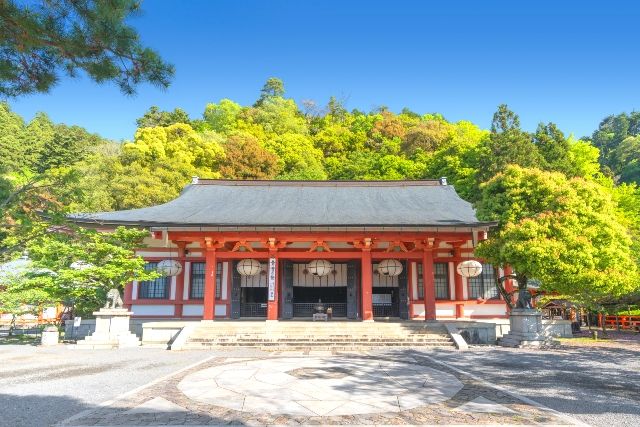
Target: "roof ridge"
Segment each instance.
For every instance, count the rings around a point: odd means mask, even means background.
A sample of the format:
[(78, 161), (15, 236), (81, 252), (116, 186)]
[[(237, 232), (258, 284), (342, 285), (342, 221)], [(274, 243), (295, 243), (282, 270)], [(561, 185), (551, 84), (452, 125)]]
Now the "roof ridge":
[(339, 187), (343, 186), (366, 187), (427, 186), (438, 186), (442, 185), (440, 180), (435, 179), (425, 180), (240, 180), (218, 179), (205, 179), (199, 178), (191, 185), (216, 185), (239, 186), (296, 186), (319, 187)]

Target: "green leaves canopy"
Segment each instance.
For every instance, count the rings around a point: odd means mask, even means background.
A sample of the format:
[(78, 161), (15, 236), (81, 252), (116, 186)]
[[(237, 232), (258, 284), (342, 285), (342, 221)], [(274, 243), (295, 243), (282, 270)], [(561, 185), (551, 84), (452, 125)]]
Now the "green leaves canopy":
[[(125, 284), (135, 280), (149, 280), (159, 276), (155, 271), (145, 271), (143, 259), (134, 255), (134, 249), (141, 247), (142, 239), (149, 233), (146, 231), (119, 227), (113, 232), (102, 233), (92, 230), (77, 228), (43, 236), (29, 243), (29, 253), (36, 267), (51, 270), (53, 274), (37, 275), (27, 279), (28, 288), (41, 290), (49, 295), (52, 300), (57, 301), (71, 300), (84, 306), (86, 310), (92, 310), (99, 307), (104, 301), (105, 296), (109, 289), (116, 288), (122, 290)], [(85, 267), (77, 268), (73, 263), (80, 263)]]
[(81, 70), (98, 83), (110, 81), (117, 83), (123, 93), (133, 94), (137, 85), (146, 82), (163, 87), (167, 87), (174, 72), (173, 66), (163, 62), (156, 52), (141, 45), (136, 30), (125, 22), (140, 10), (138, 0), (113, 0), (109, 1), (71, 0), (20, 2), (13, 0), (3, 0), (0, 4), (0, 95), (16, 96), (37, 92), (48, 92), (57, 82), (62, 71), (74, 77)]
[(601, 297), (622, 295), (640, 287), (636, 262), (631, 249), (632, 241), (616, 203), (604, 187), (580, 178), (567, 179), (563, 174), (510, 166), (502, 173), (482, 185), (482, 197), (477, 205), (478, 216), (485, 220), (498, 220), (499, 226), (477, 250), (478, 255), (497, 265), (511, 265), (517, 273), (519, 283), (526, 284), (526, 279), (534, 277), (542, 282), (544, 290), (567, 295)]

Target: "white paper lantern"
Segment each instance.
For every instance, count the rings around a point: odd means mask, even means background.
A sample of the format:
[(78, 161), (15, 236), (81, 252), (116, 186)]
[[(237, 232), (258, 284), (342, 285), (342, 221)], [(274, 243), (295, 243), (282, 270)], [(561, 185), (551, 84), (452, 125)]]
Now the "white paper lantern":
[(313, 260), (307, 265), (307, 269), (312, 275), (320, 277), (328, 275), (333, 269), (333, 265), (329, 261), (325, 260)]
[(397, 260), (393, 259), (385, 259), (379, 263), (377, 269), (378, 273), (384, 276), (397, 276), (401, 274), (403, 270), (403, 266), (401, 262)]
[(458, 273), (462, 276), (467, 278), (479, 276), (482, 272), (482, 264), (475, 260), (467, 260), (459, 263), (456, 269)]
[(161, 261), (157, 264), (156, 269), (162, 276), (175, 276), (179, 275), (182, 271), (182, 267), (181, 263), (176, 260), (168, 259)]
[(241, 259), (238, 263), (236, 268), (239, 274), (243, 276), (254, 276), (260, 273), (262, 269), (262, 267), (259, 261), (254, 259)]

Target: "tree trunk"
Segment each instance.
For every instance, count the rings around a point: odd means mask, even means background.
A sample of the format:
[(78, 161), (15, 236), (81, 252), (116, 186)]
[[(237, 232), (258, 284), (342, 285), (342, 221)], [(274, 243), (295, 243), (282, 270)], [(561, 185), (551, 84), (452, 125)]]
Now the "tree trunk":
[(17, 316), (14, 314), (13, 313), (11, 320), (9, 329), (8, 336), (13, 336), (13, 333), (15, 329), (16, 322)]
[(499, 293), (502, 297), (510, 310), (514, 308), (514, 305), (512, 299), (512, 295), (508, 292), (504, 286), (505, 279), (511, 278), (507, 276), (499, 277), (499, 271), (498, 267), (493, 269), (494, 275), (494, 281), (497, 289)]

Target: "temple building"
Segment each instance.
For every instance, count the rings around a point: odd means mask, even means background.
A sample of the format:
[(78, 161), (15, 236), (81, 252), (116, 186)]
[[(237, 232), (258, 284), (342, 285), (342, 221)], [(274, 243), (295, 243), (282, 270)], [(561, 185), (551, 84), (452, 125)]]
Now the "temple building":
[(194, 179), (176, 199), (162, 205), (132, 210), (76, 215), (72, 217), (75, 222), (107, 230), (122, 225), (150, 229), (150, 236), (137, 253), (147, 261), (147, 268), (162, 270), (165, 276), (152, 281), (128, 284), (125, 291), (124, 303), (138, 318), (196, 320), (259, 318), (275, 320), (310, 318), (320, 303), (334, 318), (370, 321), (378, 318), (421, 319), (486, 319), (507, 317), (507, 307), (496, 290), (492, 265), (482, 264), (482, 273), (475, 277), (465, 277), (460, 270), (461, 262), (475, 260), (474, 248), (494, 223), (478, 221), (471, 204), (461, 199), (446, 179), (411, 181), (253, 181)]

